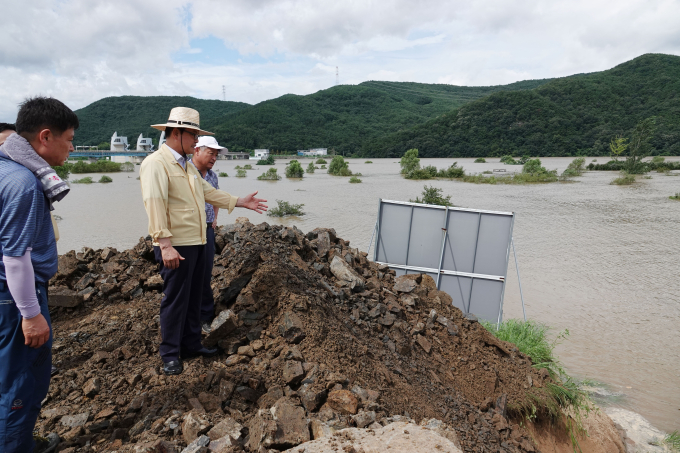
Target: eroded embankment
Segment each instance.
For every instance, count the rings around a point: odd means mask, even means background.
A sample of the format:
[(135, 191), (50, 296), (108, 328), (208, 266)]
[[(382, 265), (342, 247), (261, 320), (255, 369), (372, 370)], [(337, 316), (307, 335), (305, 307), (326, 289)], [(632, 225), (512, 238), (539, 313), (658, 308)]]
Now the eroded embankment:
[(186, 445), (207, 432), (212, 440), (208, 451), (251, 451), (282, 450), (348, 426), (376, 426), (405, 417), (419, 421), (433, 418), (444, 421), (465, 452), (533, 451), (536, 447), (528, 434), (512, 421), (512, 410), (527, 403), (527, 392), (540, 393), (550, 378), (546, 371), (533, 369), (530, 359), (509, 343), (498, 341), (477, 322), (464, 318), (446, 293), (437, 290), (431, 277), (417, 275), (395, 278), (393, 271), (366, 260), (366, 254), (350, 247), (330, 229), (318, 229), (305, 234), (295, 228), (244, 222), (218, 230), (213, 285), (219, 316), (204, 343), (218, 345), (224, 352), (216, 358), (188, 360), (181, 376), (165, 376), (160, 372), (158, 315), (162, 284), (149, 240), (141, 240), (133, 249), (118, 253), (114, 249), (74, 251), (60, 257), (59, 272), (51, 283), (51, 300), (64, 305), (82, 303), (74, 308), (53, 308), (55, 364), (62, 370), (53, 380), (39, 423), (40, 432), (58, 431), (66, 441), (61, 448), (88, 446), (97, 451), (157, 451)]

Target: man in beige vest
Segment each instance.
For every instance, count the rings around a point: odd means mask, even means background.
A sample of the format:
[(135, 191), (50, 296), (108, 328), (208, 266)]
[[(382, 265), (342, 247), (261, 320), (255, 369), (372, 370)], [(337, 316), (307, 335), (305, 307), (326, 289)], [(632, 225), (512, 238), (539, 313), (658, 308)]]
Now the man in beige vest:
[(206, 222), (205, 202), (230, 212), (236, 207), (243, 207), (259, 213), (266, 211), (266, 200), (255, 198), (256, 192), (242, 198), (237, 197), (216, 189), (206, 182), (194, 166), (187, 163), (187, 152), (192, 153), (199, 135), (213, 135), (200, 129), (198, 111), (188, 108), (178, 107), (171, 110), (167, 123), (150, 126), (165, 131), (166, 143), (144, 160), (140, 169), (140, 178), (143, 198), (149, 221), (149, 233), (153, 240), (155, 256), (160, 265), (160, 272), (163, 279), (163, 296), (160, 309), (160, 319), (162, 340), (159, 351), (164, 364), (164, 372), (168, 375), (180, 374), (183, 370), (182, 359), (199, 356), (211, 356), (217, 354), (217, 349), (204, 348), (201, 343), (200, 314), (205, 266)]

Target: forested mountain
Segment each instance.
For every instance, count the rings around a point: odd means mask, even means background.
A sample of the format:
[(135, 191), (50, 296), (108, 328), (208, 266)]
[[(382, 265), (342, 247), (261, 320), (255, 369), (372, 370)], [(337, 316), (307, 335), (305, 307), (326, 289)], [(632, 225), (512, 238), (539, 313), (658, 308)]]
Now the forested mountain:
[(74, 143), (92, 145), (109, 141), (114, 131), (126, 137), (133, 148), (140, 132), (155, 139), (161, 134), (149, 124), (164, 123), (172, 106), (195, 107), (201, 113), (201, 127), (216, 133), (217, 140), (234, 151), (268, 148), (277, 151), (291, 151), (319, 147), (329, 148), (345, 155), (382, 156), (397, 157), (410, 148), (418, 148), (422, 157), (500, 156), (505, 154), (538, 156), (601, 155), (608, 153), (608, 142), (617, 134), (627, 135), (639, 120), (652, 116), (657, 116), (657, 128), (652, 143), (657, 153), (680, 154), (680, 56), (647, 54), (609, 70), (554, 79), (526, 81), (503, 86), (483, 87), (463, 87), (450, 85), (371, 81), (355, 85), (336, 86), (307, 96), (286, 95), (254, 105), (183, 97), (137, 97), (129, 96), (105, 98), (77, 111), (81, 124)]
[(127, 136), (131, 149), (135, 149), (137, 138), (141, 132), (146, 137), (158, 138), (161, 132), (150, 127), (151, 124), (165, 123), (172, 108), (178, 106), (194, 108), (199, 111), (202, 124), (210, 119), (251, 107), (250, 103), (228, 102), (213, 100), (203, 100), (190, 97), (156, 96), (152, 97), (126, 96), (104, 98), (76, 111), (81, 125), (75, 134), (74, 145), (96, 145), (102, 142), (109, 142), (115, 130), (119, 136)]
[(202, 128), (215, 132), (219, 142), (234, 151), (268, 148), (275, 150), (288, 151), (318, 147), (334, 148), (338, 152), (347, 155), (359, 152), (366, 141), (421, 124), (466, 103), (499, 91), (533, 89), (547, 80), (534, 80), (493, 87), (460, 87), (450, 85), (370, 81), (357, 85), (341, 85), (306, 96), (286, 95), (254, 105), (183, 97), (137, 97), (129, 96), (105, 98), (77, 111), (82, 124), (76, 135), (75, 143), (93, 145), (109, 140), (114, 131), (127, 137), (132, 148), (140, 132), (146, 137), (158, 138), (161, 133), (151, 128), (150, 124), (165, 122), (171, 107), (178, 106), (195, 108), (200, 111)]
[(361, 155), (391, 157), (400, 156), (410, 148), (418, 148), (422, 157), (465, 157), (513, 155), (552, 156), (593, 155), (605, 155), (609, 153), (608, 142), (617, 134), (628, 136), (638, 121), (653, 116), (657, 116), (657, 128), (651, 143), (658, 154), (680, 155), (680, 57), (660, 54), (647, 54), (603, 72), (572, 76), (553, 80), (529, 91), (500, 92), (470, 103), (414, 128), (371, 140), (362, 147)]

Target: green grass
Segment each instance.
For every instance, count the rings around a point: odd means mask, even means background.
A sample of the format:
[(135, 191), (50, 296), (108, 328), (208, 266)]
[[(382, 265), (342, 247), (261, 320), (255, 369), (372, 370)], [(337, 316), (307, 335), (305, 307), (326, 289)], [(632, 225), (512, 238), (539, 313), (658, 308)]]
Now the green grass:
[(246, 170), (242, 169), (243, 168), (238, 168), (237, 171), (236, 177), (242, 178), (240, 177), (246, 177), (247, 175), (247, 174)]
[(349, 180), (350, 183), (362, 183), (362, 180), (359, 178), (355, 176), (352, 176)]
[(515, 344), (520, 351), (530, 357), (534, 368), (547, 370), (553, 382), (549, 382), (542, 388), (533, 387), (527, 390), (524, 401), (512, 406), (508, 405), (508, 409), (528, 419), (534, 419), (540, 416), (547, 415), (553, 419), (557, 419), (565, 415), (567, 432), (571, 439), (575, 452), (581, 450), (576, 437), (587, 433), (583, 424), (583, 420), (595, 407), (588, 393), (579, 387), (579, 383), (567, 374), (562, 365), (554, 354), (555, 347), (570, 334), (568, 329), (558, 335), (554, 340), (550, 340), (548, 334), (550, 329), (546, 325), (533, 321), (510, 320), (503, 321), (497, 331), (495, 323), (481, 322), (488, 331), (499, 339)]
[(664, 443), (673, 450), (677, 452), (680, 452), (680, 432), (676, 430), (676, 431), (673, 432), (667, 435), (664, 440)]
[(326, 169), (327, 168), (326, 165), (321, 165), (320, 169)]
[(225, 172), (219, 172), (218, 176), (221, 177), (228, 177), (228, 174)]
[(320, 158), (315, 161), (316, 164), (326, 164), (328, 163), (325, 159), (321, 158)]
[(253, 169), (252, 165), (248, 164), (247, 164), (242, 167), (246, 170), (251, 170)]
[(635, 183), (636, 179), (634, 175), (627, 174), (620, 177), (614, 179), (609, 183), (612, 185), (630, 185)]
[(365, 164), (372, 164), (373, 162), (369, 160), (365, 161)]
[(480, 158), (475, 159), (474, 163), (486, 163), (486, 162), (485, 158), (480, 157)]
[(277, 200), (278, 206), (270, 209), (266, 212), (268, 216), (276, 217), (291, 216), (289, 215), (300, 216), (305, 215), (302, 208), (305, 204), (291, 204), (285, 201), (281, 200)]
[(73, 180), (72, 183), (77, 184), (91, 184), (94, 182), (92, 178), (88, 176), (81, 179)]
[(101, 183), (109, 183), (113, 182), (112, 178), (106, 175), (102, 175), (102, 176), (98, 182)]

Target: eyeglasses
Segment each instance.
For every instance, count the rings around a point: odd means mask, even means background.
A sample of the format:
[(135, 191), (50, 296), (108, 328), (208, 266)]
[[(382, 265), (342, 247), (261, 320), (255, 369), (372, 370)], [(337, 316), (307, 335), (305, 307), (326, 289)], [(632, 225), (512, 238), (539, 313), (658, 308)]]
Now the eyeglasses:
[(199, 134), (195, 134), (186, 130), (182, 130), (182, 133), (186, 133), (185, 132), (191, 136), (192, 137), (194, 141), (198, 141), (198, 138)]

